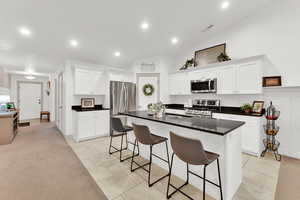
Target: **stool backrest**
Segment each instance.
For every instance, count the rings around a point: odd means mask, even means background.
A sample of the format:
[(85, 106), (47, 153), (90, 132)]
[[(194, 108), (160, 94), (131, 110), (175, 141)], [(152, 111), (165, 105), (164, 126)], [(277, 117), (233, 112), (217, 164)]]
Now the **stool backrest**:
[(137, 141), (141, 143), (146, 145), (150, 145), (153, 144), (153, 141), (151, 137), (151, 133), (148, 127), (147, 126), (139, 125), (132, 123), (133, 128), (135, 136), (136, 136)]
[(174, 134), (176, 133), (170, 132), (170, 140), (173, 151), (181, 160), (187, 163), (195, 165), (204, 165), (208, 164), (208, 159), (202, 144), (200, 140), (197, 140), (184, 137)]
[(113, 131), (119, 132), (123, 133), (121, 132), (125, 132), (125, 129), (120, 118), (114, 117), (112, 117), (111, 120), (111, 127)]

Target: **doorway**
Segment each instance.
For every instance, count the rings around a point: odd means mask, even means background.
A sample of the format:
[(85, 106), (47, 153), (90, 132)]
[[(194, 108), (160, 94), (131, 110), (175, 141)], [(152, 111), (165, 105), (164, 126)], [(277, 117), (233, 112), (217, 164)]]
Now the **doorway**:
[(64, 100), (63, 91), (63, 73), (60, 73), (55, 81), (55, 102), (56, 124), (58, 129), (62, 132), (63, 132), (63, 98)]
[(40, 113), (42, 109), (43, 105), (43, 97), (42, 93), (43, 89), (43, 83), (41, 82), (27, 82), (19, 81), (18, 84), (18, 107), (20, 111), (20, 120), (24, 120), (37, 119), (40, 117)]
[[(137, 104), (138, 110), (147, 110), (147, 105), (151, 103), (155, 103), (159, 102), (160, 98), (160, 74), (158, 73), (138, 73), (137, 75), (136, 73), (137, 85)], [(144, 95), (143, 90), (143, 86), (146, 84), (150, 84), (153, 86), (154, 90), (153, 94), (149, 96)]]

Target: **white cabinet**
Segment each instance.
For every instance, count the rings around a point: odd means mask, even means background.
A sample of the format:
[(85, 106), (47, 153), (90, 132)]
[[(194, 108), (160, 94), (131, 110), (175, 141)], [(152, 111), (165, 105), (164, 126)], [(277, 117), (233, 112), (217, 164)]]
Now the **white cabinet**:
[(103, 71), (96, 71), (81, 69), (75, 69), (75, 95), (104, 95), (106, 94), (106, 90), (107, 80)]
[(243, 121), (246, 123), (241, 127), (242, 131), (242, 149), (244, 153), (247, 153), (255, 155), (259, 157), (263, 149), (263, 142), (262, 144), (263, 136), (263, 124), (262, 117), (246, 116), (217, 113), (213, 113), (213, 118), (219, 119), (232, 120), (239, 121)]
[(108, 136), (109, 134), (109, 110), (99, 110), (99, 111), (73, 112), (73, 125), (74, 123), (73, 132), (73, 136), (74, 140), (78, 142), (81, 141), (98, 137), (104, 136)]
[(215, 69), (207, 69), (203, 70), (198, 70), (190, 72), (189, 73), (189, 80), (201, 80), (212, 79), (217, 78), (217, 70)]
[(98, 136), (103, 136), (108, 135), (109, 131), (109, 121), (110, 119), (109, 114), (109, 110), (105, 110), (107, 111), (101, 111), (95, 112), (95, 124), (96, 122), (95, 134)]
[(262, 93), (262, 71), (261, 66), (259, 62), (255, 62), (251, 63), (246, 63), (234, 66), (229, 66), (221, 68), (218, 72), (218, 83), (217, 93), (220, 94), (258, 94)]
[(217, 93), (220, 94), (232, 94), (236, 93), (236, 70), (235, 66), (229, 66), (223, 68), (218, 71), (217, 88)]
[(189, 78), (188, 73), (176, 73), (174, 74), (170, 74), (169, 77), (169, 94), (172, 95), (190, 95), (191, 93), (190, 86), (190, 82)]
[(262, 70), (260, 64), (261, 63), (255, 62), (253, 63), (248, 63), (239, 65), (237, 68), (236, 78), (237, 82), (236, 87), (237, 85), (237, 93), (242, 94), (258, 94), (262, 93)]

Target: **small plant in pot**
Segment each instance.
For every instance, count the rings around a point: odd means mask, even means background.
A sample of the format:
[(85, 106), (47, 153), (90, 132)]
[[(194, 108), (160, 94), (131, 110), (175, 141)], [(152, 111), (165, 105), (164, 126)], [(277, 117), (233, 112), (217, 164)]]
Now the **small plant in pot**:
[(245, 104), (240, 107), (242, 111), (244, 111), (246, 113), (251, 113), (252, 111), (252, 106), (249, 104)]

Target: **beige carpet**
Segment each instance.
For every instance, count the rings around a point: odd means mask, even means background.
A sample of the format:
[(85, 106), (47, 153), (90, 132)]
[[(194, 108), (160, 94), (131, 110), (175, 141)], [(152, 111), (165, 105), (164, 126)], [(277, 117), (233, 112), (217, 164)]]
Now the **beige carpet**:
[(0, 199), (3, 200), (108, 200), (96, 184), (92, 178), (52, 123), (44, 123), (42, 124), (29, 127), (21, 128), (13, 143), (9, 145), (0, 145)]
[(283, 157), (281, 163), (276, 192), (276, 200), (300, 200), (300, 160), (295, 159), (287, 157)]

